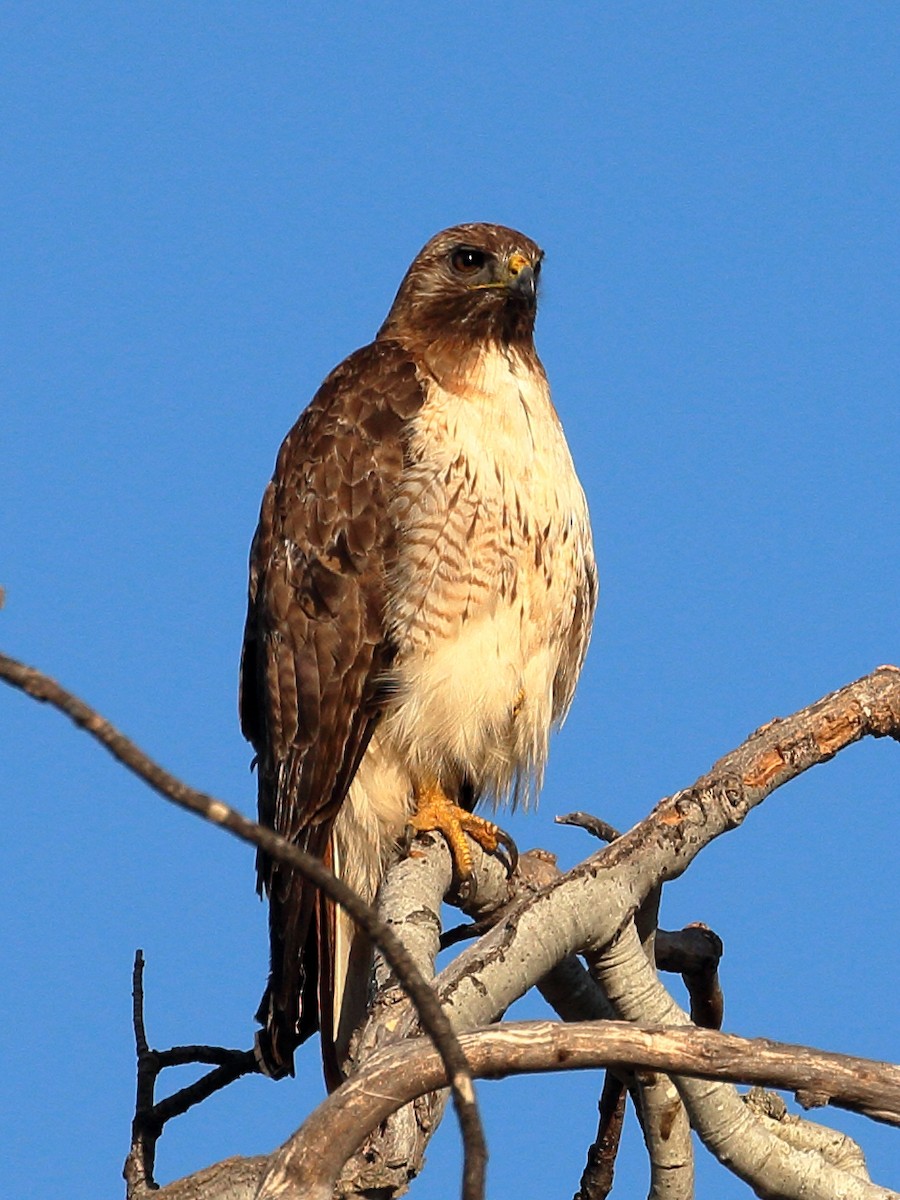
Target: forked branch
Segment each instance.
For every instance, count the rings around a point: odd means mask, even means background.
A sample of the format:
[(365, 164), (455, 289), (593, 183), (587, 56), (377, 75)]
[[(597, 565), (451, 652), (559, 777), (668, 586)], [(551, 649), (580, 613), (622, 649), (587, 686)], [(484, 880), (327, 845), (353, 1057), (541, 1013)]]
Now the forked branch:
[[(144, 960), (142, 950), (137, 950), (133, 970), (133, 1019), (137, 1065), (137, 1079), (135, 1113), (132, 1125), (132, 1142), (124, 1172), (130, 1197), (138, 1197), (157, 1188), (153, 1175), (157, 1143), (167, 1121), (182, 1114), (244, 1075), (260, 1071), (253, 1050), (242, 1051), (203, 1045), (178, 1046), (162, 1051), (151, 1049), (145, 1031), (143, 980)], [(156, 1083), (162, 1071), (169, 1067), (189, 1064), (214, 1065), (212, 1071), (160, 1101), (155, 1098)]]
[(437, 977), (436, 986), (458, 1028), (489, 1023), (568, 956), (609, 944), (656, 887), (682, 874), (698, 854), (716, 837), (739, 826), (750, 812), (780, 786), (866, 736), (900, 738), (900, 669), (882, 666), (870, 674), (785, 719), (773, 720), (720, 760), (692, 786), (661, 801), (649, 815), (621, 837), (541, 890), (524, 909), (500, 923), (474, 946), (466, 949)]
[[(609, 1010), (602, 993), (572, 956), (610, 944), (655, 888), (680, 874), (712, 839), (739, 826), (748, 813), (781, 785), (865, 736), (900, 738), (900, 670), (884, 667), (787, 718), (770, 722), (718, 762), (692, 786), (662, 801), (648, 817), (605, 849), (563, 875), (551, 879), (522, 903), (517, 897), (494, 927), (456, 957), (434, 981), (457, 1029), (469, 1029), (492, 1022), (531, 987), (538, 986), (556, 1010), (568, 1020), (606, 1015)], [(692, 1007), (706, 1022), (717, 1023), (721, 1001), (714, 974), (717, 946), (707, 946), (702, 959), (681, 944), (678, 955), (682, 967), (705, 976), (692, 991)], [(499, 865), (487, 858), (478, 866), (478, 889), (508, 899), (506, 876)], [(415, 1021), (394, 1009), (382, 1039), (399, 1040), (415, 1032)], [(396, 917), (420, 907), (420, 898), (408, 895), (389, 915)], [(394, 1141), (380, 1148), (396, 1157), (401, 1147)], [(614, 836), (616, 831), (604, 826), (601, 836)], [(410, 1160), (419, 1152), (409, 1144)]]

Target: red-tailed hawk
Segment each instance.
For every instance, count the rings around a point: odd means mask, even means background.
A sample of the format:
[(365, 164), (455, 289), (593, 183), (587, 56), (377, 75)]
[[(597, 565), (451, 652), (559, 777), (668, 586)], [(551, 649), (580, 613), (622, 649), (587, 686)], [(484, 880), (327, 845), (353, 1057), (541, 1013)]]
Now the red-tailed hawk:
[[(241, 670), (241, 727), (257, 752), (260, 820), (322, 859), (370, 902), (407, 826), (445, 831), (462, 876), (471, 868), (461, 826), (495, 849), (499, 830), (469, 814), (481, 798), (517, 797), (540, 784), (551, 728), (568, 710), (588, 643), (596, 596), (596, 580), (587, 507), (532, 339), (542, 253), (531, 239), (503, 226), (467, 223), (438, 233), (415, 258), (374, 341), (351, 355), (329, 375), (281, 447), (251, 550), (249, 597)], [(260, 854), (257, 877), (270, 902), (271, 974), (259, 1013), (258, 1052), (270, 1075), (291, 1072), (294, 1048), (320, 1026), (327, 1079), (336, 1082), (349, 1035), (365, 1010), (371, 967), (371, 949), (352, 924), (298, 875)]]

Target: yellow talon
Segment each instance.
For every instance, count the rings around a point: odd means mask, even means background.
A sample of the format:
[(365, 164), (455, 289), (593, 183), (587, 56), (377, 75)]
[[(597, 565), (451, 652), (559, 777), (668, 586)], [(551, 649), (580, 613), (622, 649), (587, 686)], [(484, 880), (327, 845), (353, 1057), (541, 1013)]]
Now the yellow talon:
[(472, 874), (472, 856), (464, 834), (468, 834), (488, 853), (495, 853), (502, 844), (509, 857), (510, 874), (515, 868), (518, 856), (515, 844), (509, 836), (494, 823), (474, 814), (452, 802), (438, 784), (430, 784), (418, 791), (416, 811), (410, 819), (409, 825), (416, 833), (435, 831), (441, 832), (445, 838), (452, 857), (455, 875), (459, 881), (467, 880)]

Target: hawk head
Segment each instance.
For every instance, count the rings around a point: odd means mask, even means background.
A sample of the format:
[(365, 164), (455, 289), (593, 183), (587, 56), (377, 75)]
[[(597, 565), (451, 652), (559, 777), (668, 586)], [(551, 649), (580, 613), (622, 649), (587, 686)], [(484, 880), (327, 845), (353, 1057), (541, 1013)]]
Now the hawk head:
[(453, 338), (472, 342), (531, 343), (535, 318), (537, 290), (543, 252), (531, 239), (512, 229), (497, 225), (474, 223), (455, 226), (438, 233), (421, 250), (406, 273), (379, 337), (421, 344)]

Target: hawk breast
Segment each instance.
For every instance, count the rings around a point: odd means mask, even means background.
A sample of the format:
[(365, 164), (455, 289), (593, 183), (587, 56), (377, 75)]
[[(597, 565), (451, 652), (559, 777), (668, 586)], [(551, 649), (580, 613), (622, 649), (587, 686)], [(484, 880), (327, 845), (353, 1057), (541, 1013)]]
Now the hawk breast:
[(498, 797), (541, 779), (551, 725), (566, 713), (587, 644), (596, 585), (587, 508), (539, 360), (508, 348), (490, 348), (448, 378), (427, 380), (424, 403), (410, 426), (406, 468), (390, 505), (401, 551), (388, 586), (388, 624), (397, 652), (391, 678), (398, 700), (382, 732), (421, 774), (472, 780)]

